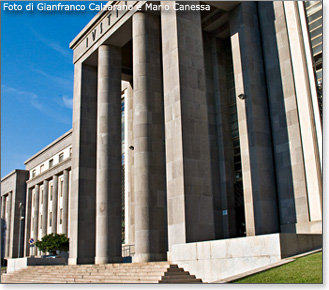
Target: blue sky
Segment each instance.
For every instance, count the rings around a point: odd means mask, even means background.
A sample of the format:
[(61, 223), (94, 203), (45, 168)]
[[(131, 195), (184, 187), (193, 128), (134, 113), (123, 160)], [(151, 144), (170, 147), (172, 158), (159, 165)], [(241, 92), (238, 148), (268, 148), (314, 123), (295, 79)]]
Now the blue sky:
[[(74, 67), (72, 63), (73, 53), (69, 48), (69, 44), (97, 12), (87, 10), (83, 12), (44, 12), (38, 11), (28, 12), (23, 8), (23, 12), (4, 11), (2, 1), (1, 14), (1, 178), (15, 169), (24, 169), (24, 161), (72, 128), (73, 75)], [(18, 4), (22, 4), (24, 8), (29, 2), (14, 1)], [(70, 2), (78, 5), (80, 2)], [(59, 1), (64, 4), (69, 2)], [(85, 3), (87, 8), (89, 3)]]

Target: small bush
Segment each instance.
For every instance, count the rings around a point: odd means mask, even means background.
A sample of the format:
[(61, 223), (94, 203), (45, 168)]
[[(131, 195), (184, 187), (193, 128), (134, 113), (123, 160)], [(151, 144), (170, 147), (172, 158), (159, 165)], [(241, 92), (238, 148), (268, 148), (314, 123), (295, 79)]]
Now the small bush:
[(45, 252), (49, 252), (53, 254), (54, 255), (56, 255), (56, 251), (62, 251), (67, 252), (69, 249), (69, 239), (64, 235), (66, 234), (53, 234), (53, 233), (43, 237), (40, 241), (35, 242), (35, 246), (39, 248), (40, 251)]

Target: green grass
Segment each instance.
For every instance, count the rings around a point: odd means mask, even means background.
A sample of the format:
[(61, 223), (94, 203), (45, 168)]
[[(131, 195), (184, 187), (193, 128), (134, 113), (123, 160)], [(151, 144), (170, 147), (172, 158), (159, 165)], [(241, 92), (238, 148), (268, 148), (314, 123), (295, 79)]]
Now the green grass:
[(233, 283), (286, 283), (322, 283), (322, 251), (317, 253), (298, 258), (294, 261), (276, 268), (271, 269), (264, 272), (252, 275), (232, 282)]

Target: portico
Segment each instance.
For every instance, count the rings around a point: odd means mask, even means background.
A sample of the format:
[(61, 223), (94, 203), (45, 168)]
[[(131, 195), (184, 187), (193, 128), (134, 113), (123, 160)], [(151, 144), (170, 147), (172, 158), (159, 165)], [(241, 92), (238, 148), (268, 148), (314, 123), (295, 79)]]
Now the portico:
[[(271, 8), (252, 2), (184, 2), (184, 5), (209, 5), (209, 10), (179, 10), (173, 8), (173, 1), (161, 1), (160, 5), (171, 9), (146, 9), (146, 1), (129, 1), (129, 9), (101, 10), (70, 44), (74, 52), (74, 90), (72, 148), (72, 185), (69, 204), (70, 220), (70, 264), (96, 263), (103, 264), (121, 261), (122, 225), (122, 190), (121, 101), (122, 91), (126, 91), (125, 152), (125, 221), (126, 243), (136, 245), (133, 262), (164, 261), (174, 245), (242, 236), (254, 236), (281, 232), (296, 233), (311, 233), (319, 226), (321, 212), (315, 213), (320, 207), (321, 184), (314, 187), (318, 194), (307, 192), (307, 177), (290, 164), (288, 169), (291, 179), (278, 179), (283, 149), (293, 164), (298, 156), (308, 159), (310, 150), (315, 153), (308, 165), (309, 174), (319, 180), (321, 173), (316, 139), (304, 140), (297, 136), (293, 146), (307, 150), (302, 152), (284, 146), (292, 136), (284, 135), (274, 129), (278, 116), (277, 108), (282, 107), (283, 117), (291, 120), (283, 96), (277, 104), (267, 97), (274, 92), (266, 87), (273, 81), (268, 77), (272, 71), (271, 50), (263, 51), (265, 14), (259, 12)], [(297, 106), (301, 106), (301, 98), (311, 97), (295, 93), (293, 97)], [(310, 125), (313, 121), (311, 116), (304, 128), (311, 136), (315, 136)], [(283, 92), (286, 87), (276, 84), (276, 92)], [(127, 1), (108, 2), (123, 7)], [(285, 13), (298, 8), (285, 5)], [(279, 60), (275, 66), (278, 72), (283, 65)], [(306, 213), (309, 206), (312, 210), (311, 219)], [(297, 67), (301, 64), (297, 60), (290, 65)], [(298, 82), (298, 77), (294, 76), (292, 82)], [(273, 9), (279, 15), (281, 10)], [(293, 208), (287, 212), (286, 206)]]

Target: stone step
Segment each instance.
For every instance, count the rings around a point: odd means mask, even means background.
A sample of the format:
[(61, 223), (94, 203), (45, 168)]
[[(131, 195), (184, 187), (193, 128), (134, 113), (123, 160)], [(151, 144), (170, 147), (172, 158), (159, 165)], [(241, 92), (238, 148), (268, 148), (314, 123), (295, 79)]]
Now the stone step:
[[(79, 278), (80, 279), (103, 279), (110, 278), (127, 279), (131, 279), (129, 278), (136, 279), (155, 279), (160, 280), (160, 279), (163, 274), (163, 272), (156, 275), (135, 275), (127, 273), (124, 275), (78, 275), (74, 274), (60, 275), (61, 279)], [(41, 279), (40, 275), (28, 275), (24, 274), (26, 275), (21, 275), (20, 279)], [(42, 278), (47, 279), (51, 279), (54, 275), (42, 275)]]
[(136, 283), (202, 283), (201, 279), (196, 279), (195, 275), (190, 275), (190, 273), (182, 268), (180, 268), (175, 264), (171, 264), (167, 262), (153, 262), (149, 263), (127, 264), (86, 265), (62, 266), (31, 266), (13, 273), (2, 275), (1, 283), (117, 283), (127, 283), (131, 284)]
[(170, 276), (175, 275), (187, 275), (191, 274), (187, 271), (172, 271), (168, 272), (165, 272), (165, 276), (169, 276), (170, 274)]
[[(57, 275), (64, 275), (62, 276), (69, 275), (118, 275), (141, 275), (143, 276), (148, 275), (152, 275), (152, 276), (161, 274), (161, 275), (167, 270), (165, 269), (161, 270), (163, 271), (125, 271), (127, 270), (108, 272), (79, 272), (69, 271), (61, 273), (56, 272)], [(55, 272), (53, 271), (49, 272), (39, 272), (21, 273), (21, 275), (51, 275)]]
[(51, 267), (53, 269), (57, 269), (55, 270), (61, 269), (65, 269), (68, 267), (72, 269), (98, 269), (119, 268), (140, 268), (138, 269), (147, 268), (159, 268), (173, 266), (173, 268), (177, 268), (179, 266), (175, 265), (169, 265), (169, 263), (161, 263), (160, 265), (156, 264), (140, 264), (136, 263), (137, 264), (116, 264), (96, 265), (75, 265), (49, 266), (32, 266), (28, 267), (31, 269), (33, 268), (42, 269)]
[(178, 265), (171, 265), (168, 269), (164, 274), (159, 281), (159, 283), (202, 283), (202, 279), (197, 279), (195, 275), (191, 275), (188, 271), (184, 271), (184, 269), (183, 268), (179, 268)]
[(117, 279), (113, 278), (109, 279), (83, 279), (79, 278), (65, 279), (44, 279), (38, 278), (40, 279), (19, 279), (3, 280), (2, 283), (158, 283), (159, 279), (136, 279), (130, 278), (132, 279), (121, 279), (117, 278)]
[(166, 276), (162, 276), (162, 279), (160, 279), (164, 281), (171, 280), (178, 280), (176, 279), (181, 280), (196, 279), (195, 275), (174, 275), (172, 276), (168, 275)]
[(28, 273), (54, 273), (52, 272), (61, 273), (66, 273), (70, 272), (79, 273), (123, 273), (127, 272), (136, 273), (143, 273), (158, 272), (162, 272), (167, 270), (167, 268), (163, 267), (165, 268), (160, 268), (150, 269), (152, 268), (146, 269), (128, 269), (124, 268), (120, 269), (121, 268), (111, 269), (95, 269), (91, 270), (81, 269), (74, 270), (69, 268), (65, 270), (57, 270), (49, 268), (50, 269), (39, 270), (35, 270), (27, 269), (29, 270), (25, 272)]
[(57, 272), (54, 277), (54, 273), (45, 275), (28, 274), (24, 273), (20, 275), (10, 275), (10, 274), (2, 277), (2, 279), (8, 279), (12, 278), (21, 279), (53, 279), (62, 278), (60, 279), (69, 278), (76, 278), (97, 279), (115, 278), (122, 279), (139, 279), (143, 278), (148, 279), (160, 279), (163, 274), (163, 272), (159, 273), (146, 275), (142, 274), (138, 274), (126, 273), (119, 275), (109, 275), (105, 274), (99, 275), (90, 275), (87, 273), (83, 275), (74, 274), (74, 273), (62, 275), (57, 275)]
[(160, 280), (159, 283), (174, 283), (178, 284), (183, 283), (202, 283), (202, 280), (200, 279), (193, 279), (189, 280), (185, 279), (178, 279), (176, 280), (169, 280), (163, 281), (165, 280)]
[(92, 277), (74, 277), (70, 278), (66, 277), (65, 278), (61, 277), (60, 278), (56, 277), (18, 277), (10, 279), (2, 279), (2, 283), (13, 283), (22, 282), (20, 283), (26, 282), (33, 283), (37, 282), (42, 283), (64, 283), (68, 282), (85, 283), (132, 283), (139, 282), (152, 283), (156, 283), (160, 280), (160, 276), (156, 277), (99, 277)]
[(151, 262), (149, 263), (124, 263), (120, 264), (116, 263), (111, 264), (93, 265), (95, 264), (75, 265), (47, 265), (41, 266), (43, 265), (35, 266), (30, 266), (30, 268), (46, 268), (51, 267), (55, 269), (66, 268), (66, 267), (75, 268), (110, 268), (117, 267), (121, 268), (123, 267), (132, 268), (136, 267), (141, 268), (146, 267), (150, 267), (155, 268), (153, 267), (174, 266), (178, 266), (176, 265), (171, 265), (167, 262), (158, 262), (160, 263), (155, 262)]
[[(170, 267), (168, 266), (163, 266), (159, 267), (159, 266), (154, 267), (150, 266), (136, 267), (100, 267), (88, 268), (80, 267), (82, 268), (77, 268), (70, 266), (66, 266), (66, 268), (55, 268), (52, 266), (46, 267), (42, 266), (35, 266), (31, 267), (28, 267), (27, 270), (30, 271), (52, 271), (63, 272), (68, 270), (77, 271), (112, 271), (125, 269), (131, 271), (136, 270), (134, 271), (141, 270), (139, 271), (148, 270), (152, 270), (167, 269)], [(178, 268), (174, 268), (172, 269), (176, 269)]]

